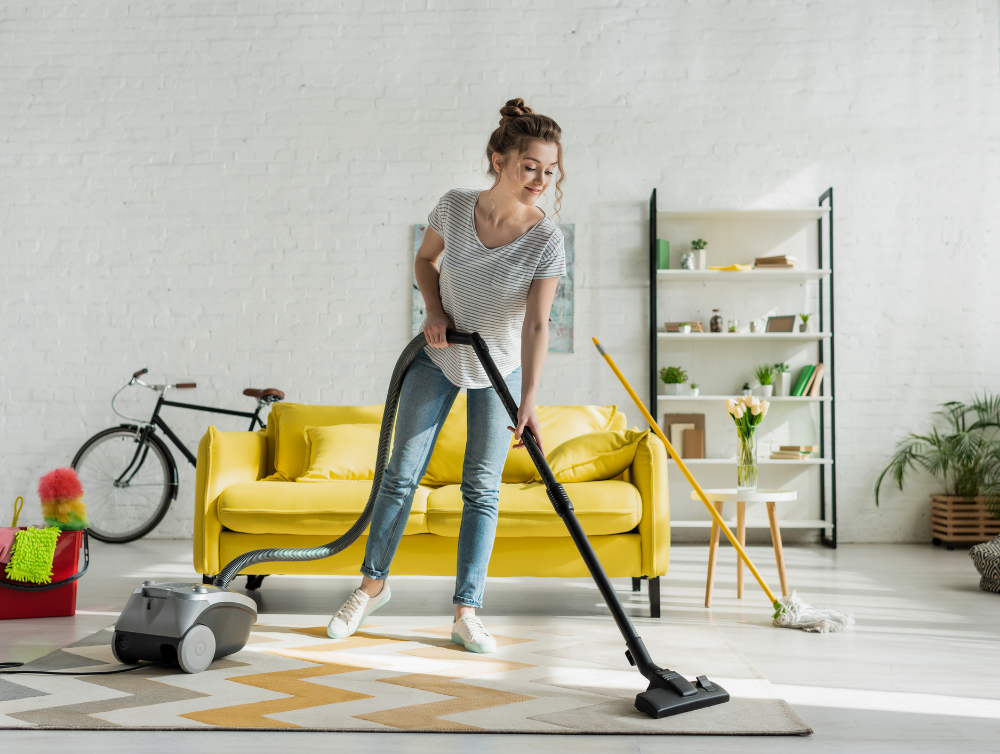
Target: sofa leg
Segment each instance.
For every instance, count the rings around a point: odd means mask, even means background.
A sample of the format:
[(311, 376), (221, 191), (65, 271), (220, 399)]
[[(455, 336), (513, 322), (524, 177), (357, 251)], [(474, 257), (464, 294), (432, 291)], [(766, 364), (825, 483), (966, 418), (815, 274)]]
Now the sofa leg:
[(660, 577), (648, 578), (648, 584), (650, 607), (650, 615), (653, 619), (661, 617), (660, 604)]
[(642, 581), (641, 577), (632, 577), (632, 592), (641, 592), (641, 582)]

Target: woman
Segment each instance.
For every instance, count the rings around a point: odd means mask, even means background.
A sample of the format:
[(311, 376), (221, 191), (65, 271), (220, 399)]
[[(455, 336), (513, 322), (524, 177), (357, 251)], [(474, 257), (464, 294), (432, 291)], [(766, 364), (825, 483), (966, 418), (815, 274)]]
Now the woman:
[[(424, 475), (441, 426), (461, 388), (468, 391), (468, 438), (462, 476), (463, 513), (459, 536), (452, 640), (477, 653), (492, 652), (497, 644), (474, 613), (482, 603), (487, 570), (495, 535), (501, 475), (510, 443), (510, 430), (519, 441), (526, 426), (542, 443), (534, 404), (548, 345), (548, 317), (559, 276), (565, 274), (565, 255), (562, 235), (555, 223), (536, 205), (558, 172), (555, 207), (558, 213), (563, 175), (559, 125), (515, 99), (502, 108), (500, 124), (490, 137), (486, 152), (493, 185), (488, 191), (456, 189), (445, 194), (429, 216), (429, 227), (415, 259), (415, 275), (428, 312), (422, 328), (429, 346), (412, 362), (402, 385), (392, 453), (377, 496), (362, 570), (363, 581), (331, 620), (327, 632), (332, 639), (352, 635), (366, 616), (389, 600), (388, 570), (405, 528), (417, 486)], [(509, 427), (507, 415), (471, 347), (454, 347), (445, 340), (447, 329), (480, 333), (513, 395), (521, 389), (517, 427)]]

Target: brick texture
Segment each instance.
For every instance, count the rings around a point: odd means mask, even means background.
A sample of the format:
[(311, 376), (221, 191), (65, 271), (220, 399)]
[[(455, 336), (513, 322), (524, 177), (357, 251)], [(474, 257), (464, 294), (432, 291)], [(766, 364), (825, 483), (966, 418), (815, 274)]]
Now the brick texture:
[[(646, 372), (646, 204), (651, 187), (659, 187), (661, 207), (769, 207), (811, 204), (828, 185), (836, 190), (840, 519), (843, 541), (920, 542), (928, 539), (926, 495), (934, 485), (919, 480), (875, 507), (871, 486), (899, 436), (926, 426), (935, 403), (1000, 388), (995, 321), (1000, 304), (1000, 64), (997, 0), (815, 3), (780, 0), (681, 2), (471, 1), (68, 3), (0, 3), (0, 258), (0, 523), (9, 519), (14, 495), (25, 494), (32, 522), (40, 520), (35, 489), (40, 474), (67, 462), (86, 437), (119, 420), (110, 411), (110, 396), (140, 366), (156, 381), (195, 379), (200, 387), (183, 395), (198, 403), (248, 408), (242, 388), (277, 386), (299, 402), (381, 402), (392, 364), (409, 334), (411, 229), (452, 186), (485, 186), (483, 148), (503, 100), (520, 95), (563, 126), (568, 177), (562, 218), (577, 227), (576, 353), (549, 357), (540, 403), (630, 403), (587, 343), (596, 334), (640, 385)], [(181, 496), (155, 536), (190, 535), (194, 469), (183, 465)], [(209, 421), (203, 414), (165, 414), (192, 449)], [(149, 414), (149, 396), (135, 395), (125, 405)], [(239, 429), (243, 423), (220, 417), (219, 428)]]

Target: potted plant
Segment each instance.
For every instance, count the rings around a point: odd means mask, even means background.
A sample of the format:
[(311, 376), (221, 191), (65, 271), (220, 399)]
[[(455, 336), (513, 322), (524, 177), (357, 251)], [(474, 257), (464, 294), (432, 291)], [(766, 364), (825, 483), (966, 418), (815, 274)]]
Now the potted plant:
[(699, 390), (698, 384), (692, 382), (690, 385), (690, 396), (698, 396), (700, 391)]
[(679, 333), (685, 334), (689, 334), (691, 331), (691, 324), (687, 322), (680, 322), (678, 325), (678, 329)]
[(951, 550), (956, 542), (984, 543), (1000, 532), (1000, 440), (997, 436), (1000, 425), (1000, 397), (985, 394), (969, 403), (947, 402), (936, 414), (945, 418), (949, 428), (942, 433), (935, 427), (926, 435), (912, 434), (900, 442), (894, 455), (877, 480), (875, 486), (875, 501), (878, 506), (881, 485), (887, 474), (901, 491), (907, 469), (922, 469), (930, 473), (941, 485), (942, 493), (931, 495), (931, 534), (935, 544), (946, 543)]
[(660, 377), (665, 385), (665, 395), (682, 395), (688, 378), (687, 372), (681, 368), (672, 366), (660, 368)]
[(799, 332), (808, 332), (808, 324), (811, 314), (806, 313), (799, 315), (802, 321), (799, 327)]
[(773, 382), (775, 374), (774, 367), (768, 363), (755, 368), (753, 373), (755, 377), (760, 384), (761, 388), (761, 394), (765, 397), (771, 397), (773, 393)]
[(774, 366), (778, 379), (778, 395), (784, 397), (790, 396), (791, 384), (791, 371), (789, 365), (784, 363), (777, 363)]

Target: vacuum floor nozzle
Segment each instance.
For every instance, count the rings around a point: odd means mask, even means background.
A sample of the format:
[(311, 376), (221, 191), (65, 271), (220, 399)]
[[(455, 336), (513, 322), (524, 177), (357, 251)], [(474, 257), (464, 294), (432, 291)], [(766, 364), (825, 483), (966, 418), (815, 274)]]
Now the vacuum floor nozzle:
[(635, 701), (635, 708), (652, 718), (657, 719), (695, 710), (727, 702), (731, 699), (727, 691), (704, 676), (699, 676), (694, 686), (681, 677), (682, 683), (669, 683), (662, 685), (651, 683), (647, 691), (638, 694)]

